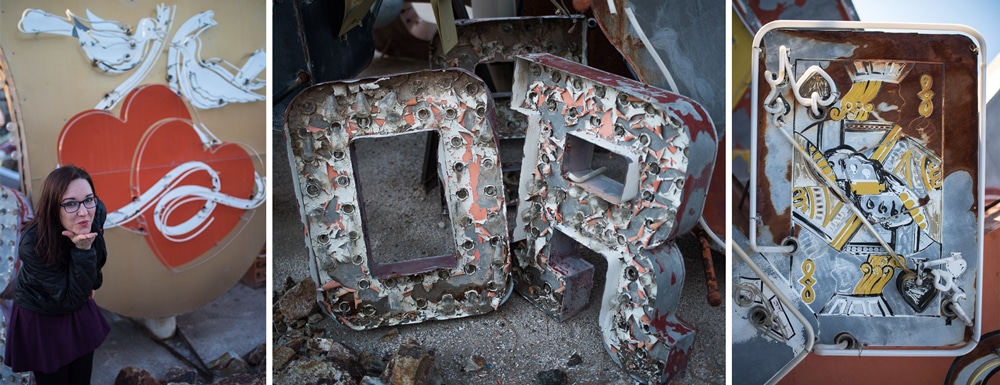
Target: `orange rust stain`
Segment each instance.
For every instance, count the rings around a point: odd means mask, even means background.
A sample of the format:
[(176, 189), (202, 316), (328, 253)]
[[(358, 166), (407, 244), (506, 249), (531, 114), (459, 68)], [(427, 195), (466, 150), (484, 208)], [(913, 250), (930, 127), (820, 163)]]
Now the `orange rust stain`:
[(468, 110), (467, 106), (464, 102), (459, 104), (459, 111), (461, 111), (457, 118), (457, 120), (458, 124), (464, 127), (464, 124), (465, 116)]
[(613, 111), (605, 111), (605, 112), (601, 119), (601, 124), (598, 128), (598, 135), (604, 138), (612, 138), (614, 134), (614, 121), (611, 116)]
[(342, 284), (337, 281), (333, 280), (331, 280), (323, 285), (322, 288), (323, 291), (327, 291), (342, 286)]
[(373, 118), (373, 120), (377, 126), (383, 126), (386, 120), (381, 118)]
[(637, 262), (638, 261), (633, 260), (632, 263), (637, 269), (637, 271), (641, 274), (646, 272), (647, 270), (646, 268)]
[(475, 203), (476, 194), (473, 193), (471, 198), (474, 203), (470, 206), (469, 210), (469, 214), (473, 217), (474, 220), (478, 221), (485, 220), (489, 210), (481, 206), (477, 203)]
[(637, 233), (637, 235), (628, 239), (631, 242), (643, 238), (645, 234), (645, 228), (646, 227), (642, 226)]

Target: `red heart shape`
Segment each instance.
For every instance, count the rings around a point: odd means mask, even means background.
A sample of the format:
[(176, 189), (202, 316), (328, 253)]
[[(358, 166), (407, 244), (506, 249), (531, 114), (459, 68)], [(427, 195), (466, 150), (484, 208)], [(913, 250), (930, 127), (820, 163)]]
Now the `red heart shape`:
[[(236, 144), (217, 144), (206, 146), (190, 117), (189, 109), (183, 99), (165, 85), (144, 85), (133, 90), (123, 101), (121, 119), (106, 111), (90, 110), (79, 113), (68, 121), (59, 136), (58, 157), (59, 164), (74, 164), (87, 170), (93, 179), (97, 193), (108, 207), (109, 212), (114, 212), (134, 201), (148, 201), (151, 207), (135, 218), (118, 224), (129, 229), (145, 231), (146, 242), (164, 266), (174, 269), (190, 264), (218, 245), (239, 225), (246, 208), (217, 205), (209, 212), (205, 211), (206, 221), (192, 233), (174, 234), (163, 230), (182, 224), (212, 204), (203, 197), (188, 197), (176, 204), (160, 226), (154, 221), (156, 204), (163, 194), (150, 197), (150, 190), (172, 170), (189, 162), (199, 162), (216, 172), (217, 193), (245, 200), (254, 195), (256, 175), (253, 162), (246, 150)], [(176, 178), (174, 186), (203, 186), (203, 191), (212, 189), (213, 177), (204, 169)]]
[[(154, 185), (172, 178), (167, 175), (188, 166), (199, 165), (187, 175), (173, 177), (175, 186), (244, 200), (249, 200), (255, 193), (255, 171), (253, 162), (245, 149), (238, 144), (218, 144), (206, 147), (193, 122), (181, 118), (158, 123), (148, 131), (137, 151), (134, 166), (134, 187), (139, 195), (155, 190)], [(220, 244), (237, 226), (245, 226), (248, 222), (241, 219), (248, 207), (234, 207), (222, 204), (213, 205), (202, 195), (181, 194), (173, 207), (165, 208), (171, 213), (157, 226), (154, 218), (162, 213), (154, 209), (147, 210), (139, 218), (139, 223), (143, 225), (147, 232), (145, 239), (150, 247), (165, 266), (176, 268), (186, 265)], [(172, 227), (181, 227), (200, 214), (204, 216), (203, 220), (194, 219), (192, 228), (172, 235), (168, 230)], [(217, 186), (213, 190), (213, 177)], [(215, 172), (215, 177), (208, 170)]]
[[(64, 125), (58, 140), (58, 164), (63, 165), (72, 164), (86, 169), (91, 176), (98, 196), (106, 203), (109, 212), (115, 212), (138, 197), (131, 194), (130, 183), (134, 155), (140, 141), (147, 130), (158, 121), (171, 118), (190, 119), (190, 114), (184, 102), (168, 87), (161, 85), (143, 85), (130, 92), (122, 102), (121, 118), (102, 110), (87, 110), (75, 115)], [(133, 220), (120, 225), (133, 230), (139, 230), (139, 225)]]

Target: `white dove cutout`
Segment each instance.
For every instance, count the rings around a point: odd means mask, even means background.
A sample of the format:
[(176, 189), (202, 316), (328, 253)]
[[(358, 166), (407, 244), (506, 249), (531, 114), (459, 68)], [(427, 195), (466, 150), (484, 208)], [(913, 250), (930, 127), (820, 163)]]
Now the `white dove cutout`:
[(252, 102), (265, 100), (267, 96), (252, 92), (265, 86), (265, 81), (255, 77), (266, 67), (266, 53), (262, 50), (257, 50), (247, 59), (242, 67), (237, 67), (224, 60), (216, 58), (201, 60), (201, 40), (199, 36), (202, 32), (217, 24), (212, 10), (207, 10), (189, 19), (179, 27), (171, 42), (167, 56), (168, 84), (174, 90), (187, 98), (190, 103), (197, 108), (206, 109), (222, 107), (230, 102)]
[(135, 69), (134, 73), (112, 91), (104, 95), (94, 109), (110, 110), (119, 100), (142, 81), (158, 60), (162, 52), (162, 47), (172, 26), (175, 7), (161, 4), (157, 6), (157, 19), (141, 18), (135, 31), (127, 24), (117, 21), (110, 21), (99, 18), (87, 8), (86, 13), (89, 19), (81, 19), (67, 9), (67, 20), (37, 9), (26, 9), (18, 25), (19, 30), (24, 33), (49, 33), (77, 38), (83, 51), (95, 67), (110, 73), (122, 73)]
[(96, 16), (87, 8), (87, 18), (82, 18), (67, 10), (65, 19), (50, 13), (36, 9), (26, 9), (22, 15), (18, 25), (19, 30), (24, 33), (47, 33), (77, 38), (81, 48), (94, 66), (104, 71), (112, 73), (123, 73), (136, 68), (152, 52), (158, 56), (159, 50), (154, 48), (152, 43), (163, 43), (169, 30), (171, 12), (162, 5), (158, 7), (157, 19), (145, 18), (140, 19), (134, 31), (128, 24), (117, 21), (107, 21)]
[[(85, 54), (94, 66), (108, 73), (134, 72), (112, 91), (105, 94), (94, 109), (109, 110), (142, 81), (158, 61), (172, 26), (175, 7), (159, 4), (156, 18), (141, 18), (135, 29), (126, 23), (99, 18), (88, 9), (86, 19), (77, 16), (68, 10), (66, 19), (38, 9), (26, 9), (18, 25), (20, 32), (31, 34), (47, 33), (76, 38)], [(185, 96), (193, 107), (201, 109), (219, 108), (231, 102), (253, 102), (266, 100), (266, 96), (253, 92), (265, 87), (266, 81), (257, 77), (266, 67), (266, 55), (263, 49), (253, 52), (240, 68), (220, 58), (201, 59), (202, 42), (199, 36), (207, 28), (217, 25), (212, 9), (190, 17), (175, 33), (169, 47), (167, 68), (169, 86), (176, 92)]]

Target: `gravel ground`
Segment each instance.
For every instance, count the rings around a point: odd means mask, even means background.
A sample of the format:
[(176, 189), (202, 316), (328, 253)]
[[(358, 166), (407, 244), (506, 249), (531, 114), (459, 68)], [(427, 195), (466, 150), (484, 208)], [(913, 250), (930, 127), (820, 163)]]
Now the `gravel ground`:
[[(394, 352), (401, 342), (411, 338), (436, 351), (436, 369), (446, 384), (531, 384), (538, 372), (554, 369), (565, 370), (572, 384), (629, 384), (629, 377), (613, 361), (603, 346), (597, 320), (607, 265), (600, 255), (584, 252), (584, 257), (595, 266), (595, 283), (589, 305), (573, 318), (560, 323), (546, 315), (516, 293), (495, 312), (473, 317), (364, 331), (352, 331), (328, 318), (319, 323), (326, 331), (325, 337), (337, 340), (357, 350), (367, 350), (379, 357)], [(382, 233), (372, 234), (373, 258), (383, 262), (431, 255), (441, 254), (440, 245), (425, 240), (440, 239), (441, 227), (437, 191), (424, 195), (417, 181), (423, 149), (413, 138), (378, 139), (373, 148), (359, 142), (359, 149), (376, 158), (361, 167), (371, 167), (371, 180), (363, 183), (366, 199), (374, 199), (378, 206), (367, 206), (371, 228), (378, 218), (393, 218), (379, 225)], [(711, 307), (707, 304), (703, 263), (697, 241), (692, 237), (683, 237), (678, 243), (684, 253), (687, 270), (679, 317), (698, 330), (686, 374), (674, 382), (680, 384), (725, 384), (725, 307)], [(289, 277), (297, 281), (308, 277), (308, 258), (283, 135), (280, 120), (282, 106), (277, 106), (275, 116), (273, 139), (272, 197), (273, 219), (273, 282), (276, 289)], [(417, 63), (377, 59), (364, 76), (413, 70)], [(723, 256), (716, 252), (714, 262), (721, 293), (725, 295), (728, 285)], [(465, 374), (462, 369), (473, 354), (486, 358), (489, 369)], [(582, 365), (567, 366), (574, 353), (582, 358)], [(392, 206), (415, 205), (405, 209)], [(274, 342), (280, 337), (276, 332)]]

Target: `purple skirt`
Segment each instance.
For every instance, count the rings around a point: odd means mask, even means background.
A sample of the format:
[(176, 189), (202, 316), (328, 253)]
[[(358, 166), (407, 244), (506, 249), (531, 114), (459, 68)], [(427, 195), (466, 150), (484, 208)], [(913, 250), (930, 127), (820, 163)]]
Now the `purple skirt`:
[(90, 299), (78, 310), (72, 313), (57, 315), (43, 315), (13, 305), (7, 326), (8, 330), (3, 362), (15, 372), (34, 371), (45, 373), (51, 373), (79, 358), (97, 349), (103, 342), (110, 331), (110, 327), (94, 301)]

